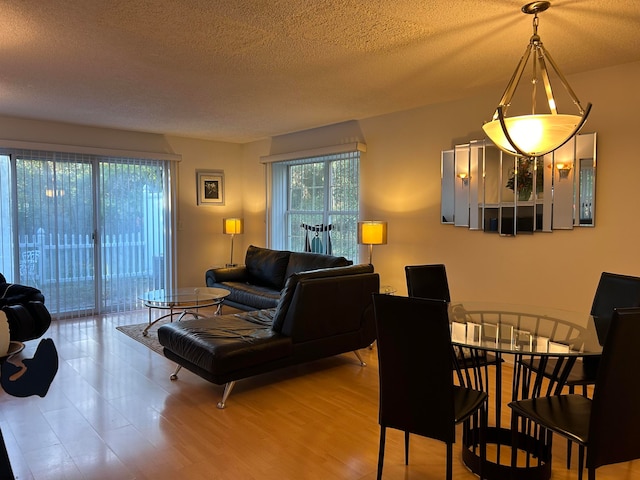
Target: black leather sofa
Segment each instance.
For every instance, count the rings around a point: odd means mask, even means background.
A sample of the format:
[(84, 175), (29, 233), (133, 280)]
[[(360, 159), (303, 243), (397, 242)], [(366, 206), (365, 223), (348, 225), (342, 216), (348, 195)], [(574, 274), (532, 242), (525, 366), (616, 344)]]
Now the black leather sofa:
[(179, 368), (184, 367), (211, 382), (219, 385), (226, 384), (222, 399), (217, 406), (223, 409), (227, 398), (237, 380), (289, 366), (352, 351), (359, 357), (357, 350), (369, 346), (376, 339), (371, 294), (379, 291), (379, 277), (371, 265), (352, 265), (295, 273), (289, 276), (275, 308), (169, 323), (158, 328), (159, 343), (164, 347), (164, 355), (179, 365), (171, 379), (175, 379)]
[(224, 288), (231, 292), (229, 296), (225, 298), (225, 304), (245, 311), (274, 308), (278, 305), (281, 292), (285, 285), (285, 281), (294, 273), (324, 268), (347, 266), (353, 263), (344, 257), (310, 253), (294, 252), (268, 249), (250, 245), (246, 253), (245, 264), (241, 266), (209, 269), (205, 274), (205, 280), (208, 287)]

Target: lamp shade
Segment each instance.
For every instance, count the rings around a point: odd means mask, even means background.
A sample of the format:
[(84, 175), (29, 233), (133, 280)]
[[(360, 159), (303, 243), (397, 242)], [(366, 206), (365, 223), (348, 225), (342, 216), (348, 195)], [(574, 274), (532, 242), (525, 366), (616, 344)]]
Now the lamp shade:
[(387, 221), (362, 221), (358, 223), (358, 244), (375, 245), (387, 244)]
[(570, 139), (575, 133), (582, 120), (582, 116), (565, 114), (538, 114), (504, 118), (505, 125), (514, 145), (507, 139), (499, 119), (483, 124), (483, 130), (496, 146), (505, 151), (512, 154), (519, 154), (524, 153), (528, 156), (540, 156), (556, 149)]
[(239, 218), (223, 218), (223, 233), (232, 235), (237, 234), (242, 234), (243, 232), (244, 224), (243, 219)]

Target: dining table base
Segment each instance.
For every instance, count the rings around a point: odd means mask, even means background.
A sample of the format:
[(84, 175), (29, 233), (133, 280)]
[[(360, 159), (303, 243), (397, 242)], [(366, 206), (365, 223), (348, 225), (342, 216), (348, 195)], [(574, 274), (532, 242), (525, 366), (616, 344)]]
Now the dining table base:
[[(511, 463), (513, 438), (511, 429), (496, 427), (488, 427), (486, 432), (487, 450), (487, 458), (482, 467), (482, 477), (488, 480), (507, 480), (511, 479), (526, 480), (548, 480), (551, 476), (551, 456), (550, 451), (541, 440), (521, 432), (517, 433), (517, 442), (518, 450), (526, 454), (526, 465), (512, 467)], [(462, 460), (465, 465), (472, 472), (479, 475), (481, 463), (480, 448), (476, 440), (479, 436), (470, 430), (463, 441)]]

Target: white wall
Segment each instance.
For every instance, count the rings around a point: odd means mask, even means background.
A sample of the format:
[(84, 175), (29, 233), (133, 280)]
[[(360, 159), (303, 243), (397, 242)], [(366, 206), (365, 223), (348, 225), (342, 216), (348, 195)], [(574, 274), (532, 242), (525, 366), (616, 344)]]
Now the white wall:
[[(490, 117), (502, 91), (503, 85), (466, 100), (361, 120), (359, 124), (368, 149), (361, 168), (364, 217), (388, 220), (388, 245), (374, 247), (373, 261), (383, 284), (392, 284), (400, 294), (406, 294), (404, 266), (408, 264), (446, 263), (453, 298), (484, 299), (531, 303), (540, 303), (588, 312), (600, 273), (604, 270), (640, 276), (640, 257), (636, 246), (640, 237), (638, 181), (640, 177), (640, 163), (637, 145), (637, 113), (640, 109), (640, 95), (636, 86), (640, 81), (640, 62), (569, 77), (569, 81), (583, 102), (591, 101), (594, 106), (583, 132), (598, 132), (596, 214), (596, 227), (506, 237), (440, 224), (440, 151), (470, 140), (483, 138), (481, 124)], [(250, 163), (258, 161), (255, 157), (244, 160)]]
[[(640, 237), (638, 181), (640, 177), (637, 113), (640, 109), (640, 62), (568, 77), (582, 101), (595, 104), (584, 131), (598, 133), (598, 146), (596, 227), (506, 238), (440, 223), (440, 151), (482, 136), (481, 123), (488, 119), (502, 92), (503, 85), (461, 101), (359, 120), (358, 134), (368, 147), (361, 166), (363, 217), (387, 220), (389, 225), (388, 245), (374, 247), (373, 261), (383, 283), (395, 286), (400, 294), (406, 294), (404, 268), (407, 264), (446, 263), (453, 298), (505, 300), (522, 303), (541, 303), (588, 312), (601, 270), (640, 276), (640, 257), (636, 246)], [(182, 154), (178, 180), (178, 281), (180, 285), (202, 284), (207, 267), (228, 262), (230, 239), (222, 233), (222, 217), (240, 215), (245, 218), (245, 234), (236, 237), (236, 261), (242, 261), (248, 244), (265, 245), (265, 169), (258, 159), (273, 152), (270, 139), (243, 145), (0, 117), (0, 138), (18, 140)], [(225, 170), (226, 205), (214, 207), (196, 206), (196, 169)], [(347, 138), (341, 138), (341, 129), (329, 127), (307, 131), (286, 138), (288, 147), (300, 150), (337, 139), (336, 143), (352, 140), (354, 123), (348, 123)]]
[[(178, 277), (178, 286), (204, 285), (205, 271), (210, 267), (223, 265), (229, 262), (230, 248), (230, 237), (222, 233), (222, 219), (226, 217), (243, 217), (243, 165), (241, 160), (242, 146), (237, 144), (173, 137), (168, 137), (168, 142), (176, 152), (181, 154), (183, 159), (178, 166), (177, 237)], [(196, 170), (224, 170), (224, 205), (197, 205)], [(241, 236), (236, 236), (234, 243), (234, 261), (241, 262), (244, 257)]]

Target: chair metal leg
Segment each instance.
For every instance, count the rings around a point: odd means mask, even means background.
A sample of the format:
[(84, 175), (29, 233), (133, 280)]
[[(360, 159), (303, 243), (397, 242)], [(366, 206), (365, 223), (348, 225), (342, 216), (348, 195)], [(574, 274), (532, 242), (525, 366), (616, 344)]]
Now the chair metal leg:
[(231, 381), (226, 384), (224, 389), (223, 394), (221, 401), (217, 404), (217, 408), (222, 409), (226, 408), (225, 407), (226, 401), (234, 386), (236, 382), (235, 381)]
[(170, 378), (172, 381), (177, 380), (178, 376), (178, 372), (180, 371), (182, 367), (181, 365), (177, 365), (175, 370), (174, 371), (170, 376)]
[(446, 475), (446, 479), (448, 480), (452, 480), (452, 462), (453, 452), (452, 443), (447, 443), (447, 458)]
[(356, 356), (360, 363), (360, 364), (362, 367), (366, 366), (366, 364), (363, 360), (359, 352), (360, 351), (354, 350), (353, 352)]
[(408, 465), (409, 463), (409, 432), (407, 431), (405, 431), (405, 465)]
[(381, 480), (382, 478), (383, 465), (384, 455), (385, 444), (386, 432), (386, 427), (381, 426), (380, 436), (379, 451), (378, 466), (377, 475), (377, 480)]

